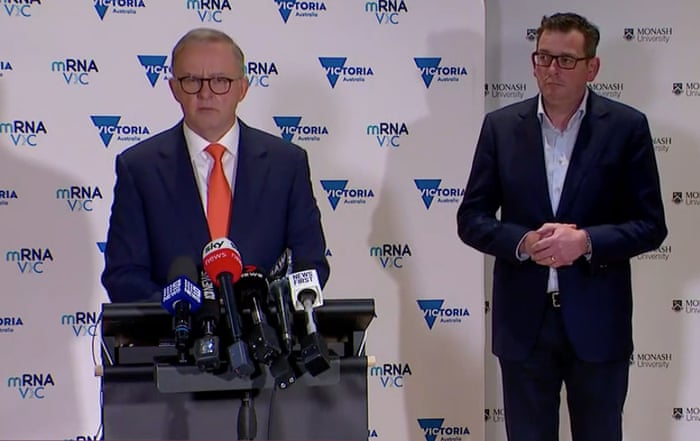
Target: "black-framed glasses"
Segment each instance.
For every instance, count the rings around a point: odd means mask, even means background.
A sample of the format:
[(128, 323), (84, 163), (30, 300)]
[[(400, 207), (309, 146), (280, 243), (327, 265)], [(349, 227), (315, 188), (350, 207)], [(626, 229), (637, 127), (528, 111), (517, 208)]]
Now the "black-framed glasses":
[(223, 77), (215, 77), (205, 78), (190, 76), (179, 77), (178, 80), (183, 91), (188, 94), (196, 94), (200, 92), (205, 82), (208, 83), (209, 88), (214, 94), (221, 95), (228, 93), (230, 90), (232, 82), (239, 80), (244, 77), (233, 78)]
[(533, 52), (532, 57), (534, 64), (538, 66), (549, 67), (555, 59), (559, 68), (569, 70), (574, 69), (579, 61), (590, 59), (592, 57), (582, 57), (578, 58), (568, 55), (555, 55), (537, 52)]

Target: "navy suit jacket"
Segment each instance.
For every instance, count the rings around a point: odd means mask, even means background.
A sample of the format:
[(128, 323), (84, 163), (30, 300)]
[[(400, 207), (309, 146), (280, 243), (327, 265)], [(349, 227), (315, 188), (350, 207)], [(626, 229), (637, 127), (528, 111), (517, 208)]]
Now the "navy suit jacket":
[[(203, 207), (183, 132), (183, 126), (182, 121), (174, 127), (137, 144), (118, 155), (116, 161), (116, 182), (105, 255), (105, 265), (102, 281), (112, 302), (154, 301), (159, 299), (158, 293), (167, 282), (169, 268), (175, 258), (187, 255), (200, 264), (203, 247), (211, 240)], [(247, 126), (239, 120), (240, 135), (229, 239), (236, 244), (244, 263), (271, 269), (285, 249), (291, 248), (294, 262), (316, 268), (323, 284), (329, 277), (329, 267), (325, 255), (326, 245), (319, 212), (312, 188), (307, 154), (303, 149), (272, 135)]]
[[(523, 360), (528, 356), (536, 340), (549, 299), (547, 295), (548, 268), (528, 260), (520, 262), (516, 256), (517, 245), (528, 231), (537, 229), (545, 222), (571, 223), (590, 232), (592, 255), (589, 262), (582, 256), (570, 266), (558, 268), (561, 311), (567, 334), (578, 357), (586, 361), (608, 361), (625, 359), (632, 353), (632, 303), (630, 258), (660, 246), (667, 233), (657, 167), (649, 126), (645, 116), (633, 108), (597, 95), (590, 91), (584, 116), (572, 154), (557, 211), (553, 214), (549, 197), (540, 122), (537, 113), (537, 97), (514, 104), (488, 114), (484, 119), (464, 197), (457, 214), (459, 236), (467, 244), (496, 258), (493, 277), (493, 351), (499, 357), (511, 360)], [(495, 214), (500, 209), (500, 220)]]

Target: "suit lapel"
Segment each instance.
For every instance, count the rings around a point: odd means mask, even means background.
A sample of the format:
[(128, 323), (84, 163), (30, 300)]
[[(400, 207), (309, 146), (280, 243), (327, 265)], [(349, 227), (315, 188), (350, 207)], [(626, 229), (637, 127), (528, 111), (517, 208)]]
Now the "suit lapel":
[(604, 147), (607, 134), (610, 128), (605, 117), (607, 111), (603, 102), (590, 90), (587, 112), (581, 124), (569, 164), (557, 213), (558, 218), (568, 212), (575, 200), (583, 179), (590, 170)]
[(549, 197), (544, 151), (541, 128), (537, 113), (537, 98), (534, 98), (530, 106), (520, 113), (521, 119), (520, 123), (516, 129), (516, 139), (522, 141), (516, 151), (516, 159), (513, 163), (522, 168), (527, 185), (527, 189), (520, 189), (535, 199), (535, 206), (550, 219), (554, 218)]
[(239, 120), (240, 130), (236, 176), (233, 200), (232, 217), (230, 229), (230, 237), (236, 242), (243, 234), (255, 227), (260, 200), (269, 170), (269, 160), (266, 147), (256, 135), (255, 131)]
[(157, 165), (157, 171), (163, 183), (171, 203), (182, 224), (189, 232), (187, 236), (191, 239), (193, 249), (199, 249), (210, 240), (207, 223), (191, 161), (185, 142), (182, 123), (171, 129), (172, 134), (167, 142), (162, 145), (159, 153), (160, 159)]

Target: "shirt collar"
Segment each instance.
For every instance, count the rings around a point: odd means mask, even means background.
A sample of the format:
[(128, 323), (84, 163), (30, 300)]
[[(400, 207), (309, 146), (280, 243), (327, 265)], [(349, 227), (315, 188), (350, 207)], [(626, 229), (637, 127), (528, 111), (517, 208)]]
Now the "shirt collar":
[[(207, 147), (212, 143), (203, 138), (195, 132), (183, 121), (183, 128), (186, 144), (191, 157), (193, 158), (204, 152)], [(235, 156), (237, 154), (240, 135), (240, 126), (237, 119), (236, 119), (233, 126), (217, 141), (215, 142), (225, 147), (227, 152)]]
[[(586, 112), (586, 106), (589, 95), (589, 90), (587, 86), (585, 89), (584, 95), (577, 109), (574, 113), (570, 119), (567, 124), (567, 130), (571, 127), (574, 122), (581, 120), (585, 116)], [(538, 94), (538, 99), (537, 114), (541, 123), (547, 123), (549, 127), (554, 127), (545, 112), (542, 98), (542, 94)]]

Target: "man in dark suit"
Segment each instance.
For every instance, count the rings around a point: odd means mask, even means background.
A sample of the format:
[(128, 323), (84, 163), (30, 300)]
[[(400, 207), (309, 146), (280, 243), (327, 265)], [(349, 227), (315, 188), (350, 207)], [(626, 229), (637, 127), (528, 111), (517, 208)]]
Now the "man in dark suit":
[(498, 356), (502, 372), (506, 428), (509, 441), (553, 441), (558, 439), (560, 392), (565, 383), (573, 441), (621, 441), (622, 433), (621, 417), (628, 386), (629, 358), (632, 351), (632, 305), (630, 257), (659, 247), (667, 233), (656, 162), (648, 122), (642, 112), (599, 96), (587, 88), (587, 82), (593, 81), (601, 64), (595, 53), (600, 36), (597, 28), (580, 15), (565, 13), (544, 17), (538, 31), (537, 48), (531, 57), (540, 95), (488, 114), (484, 119), (464, 197), (457, 214), (459, 236), (465, 243), (496, 258), (493, 279), (493, 352)]
[[(175, 126), (124, 151), (116, 159), (116, 182), (105, 255), (106, 265), (101, 278), (112, 302), (159, 301), (158, 293), (167, 282), (169, 268), (176, 257), (188, 256), (200, 263), (203, 247), (212, 239), (227, 236), (237, 245), (244, 263), (271, 269), (277, 260), (287, 249), (291, 250), (294, 262), (316, 268), (323, 284), (329, 277), (329, 268), (325, 255), (326, 246), (318, 207), (313, 194), (307, 155), (304, 150), (279, 138), (246, 125), (236, 117), (236, 109), (248, 90), (243, 52), (228, 35), (213, 29), (196, 29), (183, 36), (173, 49), (170, 88), (184, 115), (184, 119)], [(220, 179), (217, 184), (226, 191), (211, 194), (215, 174)]]

